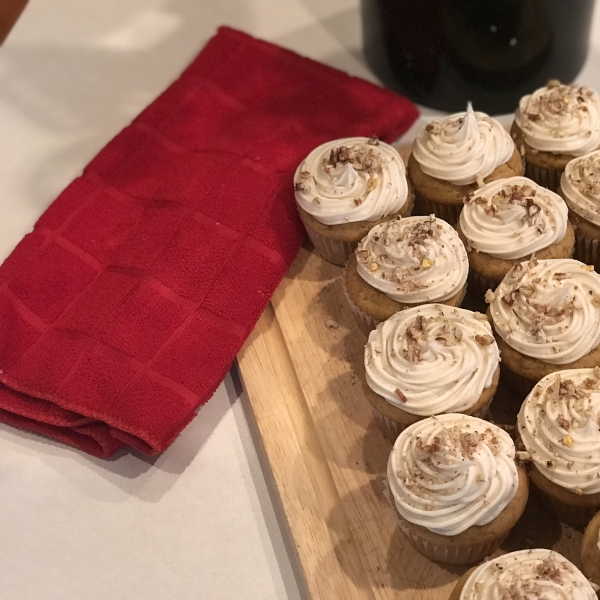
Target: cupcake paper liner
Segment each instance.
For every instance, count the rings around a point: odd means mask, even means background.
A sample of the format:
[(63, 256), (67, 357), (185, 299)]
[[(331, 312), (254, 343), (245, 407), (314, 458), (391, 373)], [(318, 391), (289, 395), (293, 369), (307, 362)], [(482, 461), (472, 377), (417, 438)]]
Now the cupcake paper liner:
[(576, 239), (573, 258), (589, 265), (594, 265), (597, 272), (600, 271), (600, 240), (587, 238), (587, 237), (581, 234), (576, 229)]
[(373, 407), (373, 412), (380, 430), (385, 438), (393, 445), (401, 431), (406, 428), (406, 426), (396, 421), (374, 408)]
[[(354, 302), (349, 293), (346, 284), (346, 279), (347, 261), (345, 262), (341, 277), (342, 290), (348, 304), (352, 310), (356, 321), (362, 331), (368, 336), (371, 331), (374, 330), (381, 321), (373, 316), (369, 315), (364, 311)], [(465, 298), (468, 285), (466, 283), (463, 289), (462, 295), (456, 306), (460, 307)], [(434, 302), (441, 302), (439, 301), (431, 301)], [(418, 307), (418, 304), (413, 305)]]
[(424, 215), (433, 214), (453, 226), (457, 223), (463, 205), (448, 205), (434, 202), (415, 192), (416, 199), (417, 211), (418, 212)]
[(520, 396), (522, 400), (530, 393), (537, 381), (534, 381), (516, 373), (506, 366), (503, 361), (501, 368), (501, 376), (514, 392)]
[(381, 321), (367, 314), (354, 302), (349, 293), (346, 284), (346, 279), (347, 263), (345, 263), (342, 271), (341, 278), (342, 290), (348, 304), (352, 310), (356, 321), (360, 329), (368, 336), (371, 331), (374, 330)]
[(452, 545), (449, 535), (449, 544), (434, 543), (420, 535), (419, 531), (408, 522), (403, 519), (398, 519), (398, 524), (401, 530), (411, 545), (421, 554), (431, 560), (451, 564), (472, 564), (480, 561), (494, 552), (504, 541), (508, 534), (503, 535), (490, 543), (468, 546), (458, 546)]
[(588, 506), (577, 506), (566, 503), (552, 497), (537, 487), (532, 479), (530, 479), (534, 492), (540, 503), (546, 511), (553, 515), (560, 521), (576, 527), (585, 527), (600, 508), (598, 505)]
[(339, 266), (344, 266), (352, 252), (356, 249), (358, 243), (352, 242), (346, 242), (329, 239), (314, 231), (306, 227), (307, 234), (315, 249), (327, 261)]
[[(401, 423), (384, 414), (373, 407), (372, 410), (380, 430), (385, 438), (392, 444), (395, 442), (399, 434), (408, 426)], [(489, 411), (490, 406), (495, 395), (495, 391), (483, 407), (471, 414), (472, 416), (485, 419)], [(425, 415), (423, 418), (427, 418)]]
[(546, 169), (535, 166), (529, 163), (525, 162), (525, 176), (531, 179), (540, 185), (554, 192), (556, 192), (559, 186), (561, 176), (563, 172), (562, 170)]
[[(357, 248), (358, 242), (346, 242), (333, 240), (324, 236), (305, 226), (306, 232), (316, 251), (327, 261), (339, 266), (344, 266), (350, 256)], [(413, 210), (415, 198), (413, 193), (408, 199), (409, 205), (405, 216), (409, 216)]]
[(466, 546), (457, 546), (452, 544), (453, 536), (448, 536), (448, 544), (434, 543), (422, 537), (417, 529), (399, 515), (387, 479), (385, 479), (383, 495), (396, 524), (413, 547), (422, 555), (432, 560), (450, 564), (471, 564), (480, 561), (494, 552), (502, 543), (508, 534), (505, 534), (493, 541), (485, 544)]
[(483, 300), (488, 289), (496, 290), (494, 289), (500, 284), (483, 276), (479, 273), (470, 268), (468, 278), (468, 285), (471, 296), (477, 297), (478, 299)]
[(408, 208), (403, 216), (403, 218), (410, 216), (411, 216), (414, 209), (415, 203), (415, 195), (413, 191), (408, 199), (409, 203), (409, 207)]

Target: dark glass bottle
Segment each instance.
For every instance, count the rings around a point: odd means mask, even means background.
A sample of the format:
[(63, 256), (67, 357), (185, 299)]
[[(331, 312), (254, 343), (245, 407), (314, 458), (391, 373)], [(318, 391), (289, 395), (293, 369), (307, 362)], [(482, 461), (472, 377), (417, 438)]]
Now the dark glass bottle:
[(493, 114), (513, 112), (522, 96), (554, 79), (567, 83), (576, 77), (586, 59), (594, 4), (594, 0), (361, 0), (362, 8), (364, 48), (367, 60), (377, 76), (389, 87), (407, 95), (420, 104), (446, 111), (462, 111), (470, 99), (476, 109)]

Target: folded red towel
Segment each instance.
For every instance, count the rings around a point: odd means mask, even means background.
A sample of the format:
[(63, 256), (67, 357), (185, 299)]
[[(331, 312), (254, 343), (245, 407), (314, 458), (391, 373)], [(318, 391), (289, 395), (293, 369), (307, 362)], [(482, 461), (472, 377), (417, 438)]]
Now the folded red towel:
[(0, 420), (59, 440), (105, 458), (127, 443), (148, 455), (165, 449), (193, 417), (197, 408), (213, 394), (301, 245), (304, 234), (294, 206), (292, 175), (299, 161), (315, 146), (335, 137), (374, 134), (391, 141), (410, 126), (418, 114), (413, 105), (393, 93), (232, 29), (222, 27), (178, 80), (100, 152), (79, 177), (55, 201), (0, 268)]

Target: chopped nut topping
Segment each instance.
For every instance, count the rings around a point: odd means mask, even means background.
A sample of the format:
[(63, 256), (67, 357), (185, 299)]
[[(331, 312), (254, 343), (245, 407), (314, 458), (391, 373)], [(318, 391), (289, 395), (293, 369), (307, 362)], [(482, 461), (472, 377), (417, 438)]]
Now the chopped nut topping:
[(567, 434), (561, 439), (561, 443), (565, 446), (571, 448), (573, 448), (575, 444), (573, 439), (571, 436)]
[(546, 559), (536, 567), (536, 571), (540, 578), (543, 579), (558, 582), (561, 580), (561, 572), (557, 565), (550, 559)]
[(330, 168), (334, 168), (341, 164), (351, 164), (356, 171), (372, 174), (382, 170), (380, 159), (374, 152), (373, 148), (366, 147), (369, 145), (356, 145), (350, 148), (343, 146), (332, 148), (329, 158), (324, 160), (323, 167), (327, 173)]
[(494, 301), (495, 297), (495, 292), (490, 289), (488, 289), (485, 294), (485, 296), (484, 298), (486, 303), (490, 304)]
[(405, 403), (407, 402), (407, 398), (402, 391), (398, 388), (396, 388), (395, 391), (395, 393), (403, 403)]
[(374, 190), (377, 186), (378, 182), (378, 178), (372, 175), (373, 176), (370, 176), (367, 182), (367, 193), (369, 193)]
[(494, 338), (490, 335), (476, 335), (474, 339), (479, 345), (484, 346), (488, 346), (494, 343)]
[(501, 297), (501, 301), (509, 307), (512, 307), (515, 301), (515, 292), (511, 292), (510, 294), (507, 294)]

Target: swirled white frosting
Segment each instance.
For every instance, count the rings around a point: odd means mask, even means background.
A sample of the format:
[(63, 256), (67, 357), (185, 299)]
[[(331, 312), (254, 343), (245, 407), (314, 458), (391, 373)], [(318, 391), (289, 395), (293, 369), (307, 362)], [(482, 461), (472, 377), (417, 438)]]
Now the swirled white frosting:
[(468, 195), (459, 219), (461, 229), (469, 245), (474, 249), (502, 259), (514, 259), (527, 257), (536, 252), (562, 240), (567, 230), (568, 216), (567, 206), (560, 196), (525, 177), (512, 177), (489, 183), (475, 192)]
[(568, 163), (561, 177), (560, 185), (568, 205), (575, 213), (596, 225), (600, 227), (600, 150), (574, 159)]
[(519, 263), (509, 271), (495, 291), (486, 293), (486, 299), (490, 304), (490, 311), (496, 332), (513, 348), (525, 355), (553, 364), (568, 364), (586, 355), (600, 343), (600, 276), (590, 267), (576, 260), (569, 259), (533, 260)]
[(392, 404), (411, 414), (426, 416), (450, 412), (460, 412), (470, 408), (477, 403), (484, 389), (490, 386), (500, 360), (499, 351), (485, 315), (440, 304), (428, 304), (401, 311), (379, 325), (370, 334), (365, 350), (366, 381), (371, 389)]
[(515, 462), (515, 448), (510, 436), (498, 427), (481, 419), (461, 414), (444, 414), (419, 421), (401, 432), (394, 445), (388, 461), (387, 478), (396, 507), (401, 516), (409, 522), (443, 535), (456, 535), (474, 525), (484, 525), (498, 516), (516, 494), (519, 478)]
[(391, 146), (374, 138), (355, 137), (335, 140), (321, 145), (310, 152), (297, 168), (294, 179), (296, 201), (300, 207), (324, 224), (333, 225), (362, 221), (374, 221), (399, 211), (407, 200), (408, 188), (404, 163), (396, 150)]
[(516, 123), (522, 131), (525, 142), (532, 148), (547, 152), (562, 153), (578, 156), (594, 151), (600, 144), (600, 97), (593, 91), (585, 87), (576, 85), (549, 85), (521, 98), (515, 117)]
[(427, 217), (398, 218), (374, 226), (359, 244), (356, 253), (358, 273), (368, 284), (384, 293), (389, 297), (401, 303), (408, 304), (447, 300), (455, 295), (464, 287), (468, 273), (468, 258), (464, 245), (453, 228), (447, 223), (431, 215)]
[(519, 434), (534, 464), (546, 478), (560, 486), (580, 494), (594, 494), (600, 492), (600, 366), (595, 369), (576, 369), (559, 371), (543, 378), (536, 385), (523, 403), (518, 416)]
[(474, 112), (469, 102), (466, 112), (454, 114), (424, 126), (417, 134), (412, 150), (413, 155), (424, 173), (438, 179), (461, 185), (470, 184), (489, 175), (499, 166), (507, 162), (514, 152), (514, 144), (509, 134), (498, 121), (481, 112)]
[(530, 549), (509, 553), (483, 563), (474, 570), (461, 591), (460, 600), (498, 600), (511, 599), (534, 600), (597, 600), (596, 593), (581, 571), (561, 555), (551, 550), (543, 549)]

